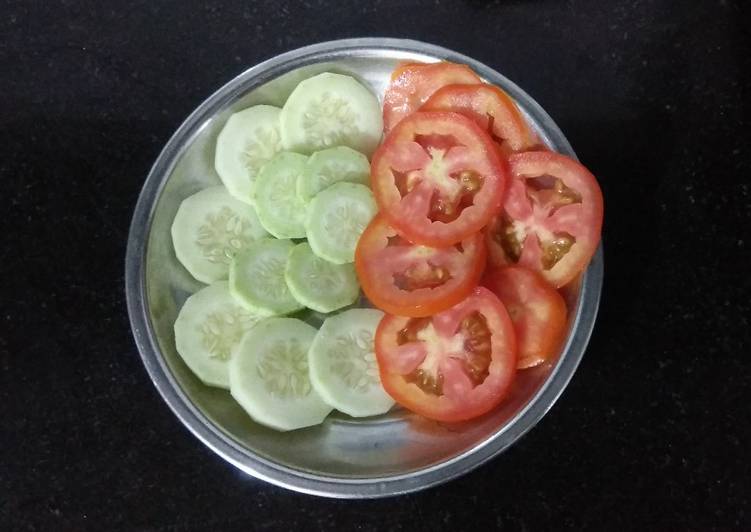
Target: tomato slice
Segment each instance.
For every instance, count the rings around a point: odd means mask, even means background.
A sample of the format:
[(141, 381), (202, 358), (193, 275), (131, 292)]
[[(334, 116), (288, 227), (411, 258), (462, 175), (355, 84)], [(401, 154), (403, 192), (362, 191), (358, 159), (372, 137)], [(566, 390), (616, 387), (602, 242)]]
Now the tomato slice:
[(361, 285), (365, 294), (374, 305), (388, 313), (412, 317), (428, 316), (446, 309), (461, 301), (476, 287), (482, 275), (486, 261), (485, 243), (481, 233), (475, 233), (455, 246), (437, 248), (414, 244), (402, 237), (380, 216), (376, 216), (371, 222), (359, 239), (355, 255), (355, 265)]
[(594, 176), (580, 163), (558, 153), (541, 151), (516, 154), (509, 157), (512, 176), (504, 201), (502, 211), (490, 224), (486, 232), (491, 266), (502, 266), (515, 263), (540, 272), (555, 288), (565, 285), (576, 277), (589, 263), (599, 243), (603, 216), (603, 200), (600, 188)]
[(526, 121), (513, 100), (502, 90), (496, 86), (485, 84), (457, 84), (441, 87), (426, 102), (420, 110), (433, 111), (451, 111), (460, 113), (473, 120), (491, 135), (494, 140), (500, 145), (505, 153), (528, 150), (536, 145), (537, 141)]
[(481, 79), (466, 65), (448, 62), (428, 63), (401, 63), (392, 74), (390, 83), (385, 92), (383, 113), (384, 121), (384, 131), (388, 133), (398, 122), (416, 110), (438, 89), (448, 84), (465, 83), (481, 83)]
[(508, 311), (514, 326), (518, 348), (518, 356), (517, 369), (523, 369), (539, 365), (557, 355), (565, 336), (567, 312), (566, 304), (562, 296), (546, 282), (539, 273), (519, 266), (509, 266), (486, 274), (483, 284), (497, 295)]
[(374, 154), (371, 166), (371, 177), (373, 192), (381, 210), (391, 225), (412, 242), (437, 247), (453, 245), (481, 229), (500, 208), (507, 177), (506, 162), (500, 158), (491, 139), (471, 120), (457, 113), (445, 112), (416, 112), (400, 122)]
[(447, 310), (430, 317), (414, 318), (385, 315), (376, 331), (375, 348), (382, 382), (386, 391), (403, 406), (430, 419), (449, 422), (462, 421), (482, 415), (500, 403), (507, 394), (515, 375), (517, 351), (513, 327), (507, 311), (498, 298), (485, 288), (479, 287), (466, 299)]

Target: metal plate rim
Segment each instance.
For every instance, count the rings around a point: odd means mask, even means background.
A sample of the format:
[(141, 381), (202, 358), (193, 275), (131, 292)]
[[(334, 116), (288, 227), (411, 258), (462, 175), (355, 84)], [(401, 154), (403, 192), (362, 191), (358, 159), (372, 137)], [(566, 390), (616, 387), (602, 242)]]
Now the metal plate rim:
[(249, 452), (213, 426), (182, 391), (169, 370), (159, 350), (146, 306), (145, 268), (146, 248), (155, 206), (172, 168), (186, 146), (213, 112), (238, 94), (248, 81), (258, 76), (259, 84), (277, 76), (280, 68), (299, 66), (354, 52), (376, 55), (385, 51), (400, 52), (407, 55), (416, 53), (468, 64), (484, 78), (503, 79), (512, 96), (524, 105), (555, 139), (562, 152), (575, 156), (568, 141), (550, 117), (530, 96), (508, 79), (480, 62), (446, 48), (414, 40), (372, 37), (323, 42), (281, 54), (246, 70), (224, 85), (198, 106), (170, 138), (151, 169), (139, 196), (129, 231), (125, 264), (125, 287), (128, 312), (135, 342), (152, 382), (172, 411), (189, 430), (210, 449), (242, 471), (254, 477), (282, 487), (309, 494), (339, 498), (377, 498), (413, 492), (445, 482), (478, 467), (510, 446), (535, 425), (553, 405), (568, 384), (581, 360), (593, 328), (598, 309), (603, 277), (603, 254), (600, 246), (583, 278), (577, 314), (572, 327), (573, 331), (561, 357), (545, 383), (525, 407), (500, 430), (473, 448), (445, 462), (407, 474), (357, 479), (345, 479), (305, 473), (265, 460)]

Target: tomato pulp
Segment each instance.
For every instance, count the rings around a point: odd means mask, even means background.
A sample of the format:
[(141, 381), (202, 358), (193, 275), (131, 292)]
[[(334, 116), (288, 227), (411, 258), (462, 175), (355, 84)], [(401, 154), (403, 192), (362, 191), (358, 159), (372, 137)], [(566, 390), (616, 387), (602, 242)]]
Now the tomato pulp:
[(428, 63), (404, 63), (398, 66), (392, 74), (390, 83), (385, 93), (383, 111), (384, 130), (387, 134), (398, 122), (415, 111), (437, 90), (445, 85), (459, 83), (481, 83), (480, 78), (466, 65), (448, 62)]
[(449, 422), (467, 420), (486, 413), (501, 402), (508, 392), (516, 372), (517, 352), (514, 329), (507, 311), (498, 298), (487, 289), (479, 287), (466, 299), (447, 310), (426, 318), (414, 318), (386, 315), (376, 331), (375, 348), (382, 382), (386, 391), (403, 406), (430, 419)]
[(374, 154), (371, 166), (372, 189), (381, 211), (391, 225), (412, 242), (437, 247), (456, 244), (481, 229), (500, 208), (508, 176), (506, 164), (500, 157), (492, 140), (471, 120), (457, 113), (445, 112), (417, 112), (402, 120)]
[(533, 367), (553, 358), (559, 351), (565, 335), (567, 311), (564, 299), (555, 289), (551, 287), (539, 273), (519, 266), (510, 266), (487, 273), (483, 280), (483, 284), (497, 295), (508, 311), (514, 326), (518, 348), (518, 369)]
[(509, 160), (512, 175), (500, 214), (490, 223), (486, 232), (491, 264), (495, 266), (518, 264), (540, 272), (553, 287), (561, 287), (575, 278), (588, 264), (599, 244), (603, 214), (602, 193), (594, 176), (577, 161), (554, 152), (527, 152), (510, 155)]
[(433, 94), (426, 102), (421, 109), (427, 111), (451, 111), (460, 113), (474, 121), (490, 134), (493, 139), (499, 144), (504, 153), (528, 150), (535, 146), (536, 140), (521, 113), (514, 102), (504, 91), (492, 85), (484, 84), (456, 84), (442, 87)]
[(355, 255), (355, 264), (359, 280), (365, 294), (374, 305), (389, 313), (403, 316), (418, 317), (428, 316), (446, 309), (464, 299), (478, 283), (485, 267), (486, 259), (485, 241), (479, 233), (470, 236), (454, 246), (438, 248), (415, 244), (398, 234), (382, 216), (376, 216), (359, 239)]

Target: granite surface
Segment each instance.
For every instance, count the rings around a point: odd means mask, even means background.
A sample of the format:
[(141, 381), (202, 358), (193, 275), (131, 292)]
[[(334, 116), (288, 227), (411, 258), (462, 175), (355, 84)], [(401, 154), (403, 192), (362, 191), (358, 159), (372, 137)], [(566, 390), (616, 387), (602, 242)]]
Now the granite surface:
[[(1, 0), (0, 5), (0, 253), (0, 529), (7, 530), (551, 530), (723, 530), (751, 528), (751, 472), (748, 455), (751, 426), (750, 300), (751, 154), (748, 134), (751, 93), (751, 7), (741, 1), (593, 0), (218, 2), (41, 2)], [(281, 52), (318, 41), (355, 36), (411, 37), (450, 47), (487, 63), (524, 87), (557, 121), (581, 158), (600, 179), (605, 197), (605, 284), (600, 316), (587, 354), (565, 394), (538, 426), (507, 452), (471, 474), (423, 493), (376, 501), (332, 501), (292, 493), (247, 478), (209, 451), (182, 426), (161, 400), (143, 368), (130, 333), (123, 292), (123, 264), (128, 225), (142, 182), (164, 143), (193, 108), (218, 87), (249, 66)]]

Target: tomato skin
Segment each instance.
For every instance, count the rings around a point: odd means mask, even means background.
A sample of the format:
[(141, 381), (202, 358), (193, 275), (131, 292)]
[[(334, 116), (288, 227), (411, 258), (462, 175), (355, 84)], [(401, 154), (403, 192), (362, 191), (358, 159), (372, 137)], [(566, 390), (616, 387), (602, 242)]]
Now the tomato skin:
[(518, 266), (510, 266), (486, 273), (482, 283), (496, 295), (507, 308), (515, 329), (519, 355), (517, 369), (531, 368), (552, 359), (557, 355), (565, 338), (567, 319), (567, 309), (564, 299), (556, 290), (552, 288), (538, 272)]
[[(508, 176), (507, 162), (501, 158), (493, 141), (471, 120), (457, 113), (445, 112), (416, 112), (400, 122), (373, 155), (371, 166), (371, 181), (373, 193), (382, 213), (393, 227), (413, 242), (434, 247), (443, 247), (455, 244), (482, 229), (500, 208)], [(471, 204), (460, 207), (458, 216), (449, 222), (430, 219), (433, 192), (438, 190), (434, 179), (429, 175), (436, 156), (434, 151), (427, 152), (416, 140), (427, 137), (443, 137), (455, 139), (458, 145), (445, 151), (446, 160), (455, 157), (444, 164), (455, 173), (461, 170), (470, 170), (483, 177), (480, 188), (474, 192)], [(419, 184), (403, 196), (397, 185), (395, 174), (396, 170), (406, 172), (411, 170), (420, 172)]]
[(390, 78), (390, 82), (393, 82), (399, 79), (404, 73), (421, 68), (423, 68), (429, 65), (429, 63), (403, 61), (398, 64), (392, 72)]
[(488, 131), (498, 143), (505, 154), (532, 149), (538, 142), (515, 103), (508, 94), (496, 86), (485, 84), (455, 84), (445, 86), (436, 91), (425, 103), (420, 110), (429, 111), (448, 111), (457, 112), (473, 120), (484, 130)]
[[(385, 315), (376, 331), (375, 348), (382, 383), (386, 391), (401, 405), (414, 412), (430, 419), (446, 422), (464, 421), (485, 414), (496, 406), (507, 396), (516, 374), (517, 350), (515, 335), (512, 323), (507, 311), (499, 299), (486, 288), (478, 287), (463, 301), (446, 311), (433, 315), (431, 323), (436, 325), (438, 340), (446, 342), (455, 326), (475, 310), (483, 316), (491, 333), (491, 357), (487, 375), (482, 383), (470, 388), (463, 387), (456, 382), (456, 373), (446, 378), (443, 395), (429, 394), (413, 382), (409, 382), (404, 375), (427, 360), (410, 359), (411, 344), (399, 345), (397, 339), (401, 330), (408, 326), (410, 318), (390, 315)], [(443, 351), (438, 355), (440, 367), (453, 362), (456, 353), (447, 349), (447, 343), (437, 346)]]
[(384, 130), (387, 134), (396, 124), (416, 110), (438, 89), (445, 85), (457, 83), (481, 83), (481, 79), (466, 65), (443, 61), (436, 63), (401, 63), (392, 73), (390, 83), (385, 92), (383, 111)]
[[(489, 263), (493, 268), (517, 264), (540, 272), (553, 287), (560, 288), (575, 279), (587, 266), (599, 245), (603, 218), (603, 200), (602, 193), (595, 177), (578, 161), (552, 151), (531, 151), (510, 155), (509, 162), (512, 175), (504, 200), (502, 211), (491, 220), (485, 230), (489, 256)], [(530, 199), (531, 191), (526, 183), (529, 178), (556, 178), (579, 195), (578, 201), (558, 204), (554, 211), (549, 211), (547, 205), (542, 202)], [(537, 237), (541, 231), (544, 236), (565, 233), (575, 238), (574, 242), (556, 263), (551, 266), (544, 265), (545, 251)], [(523, 238), (515, 237), (522, 247), (517, 257), (511, 257), (501, 243), (505, 225), (505, 234), (524, 234)]]
[[(486, 249), (484, 239), (479, 232), (462, 241), (462, 252), (452, 246), (448, 248), (431, 248), (404, 242), (398, 246), (389, 246), (388, 240), (399, 235), (380, 214), (372, 220), (359, 239), (355, 254), (355, 266), (363, 292), (374, 305), (387, 313), (411, 317), (425, 317), (447, 309), (463, 300), (478, 284), (486, 265)], [(422, 270), (440, 267), (448, 279), (442, 284), (432, 287), (419, 288), (408, 291), (398, 287), (394, 276), (413, 269)]]

